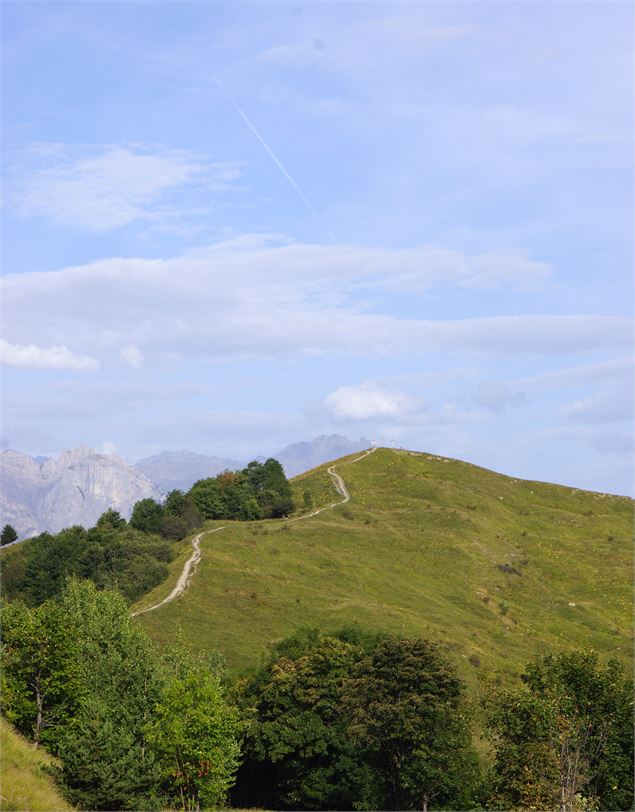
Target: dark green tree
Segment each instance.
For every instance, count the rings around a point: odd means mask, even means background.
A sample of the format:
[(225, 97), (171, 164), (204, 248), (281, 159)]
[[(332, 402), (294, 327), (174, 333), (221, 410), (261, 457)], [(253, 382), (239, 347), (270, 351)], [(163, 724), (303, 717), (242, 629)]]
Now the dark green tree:
[(350, 718), (349, 733), (362, 750), (366, 761), (371, 764), (380, 784), (380, 809), (427, 809), (431, 803), (438, 807), (467, 808), (477, 777), (477, 758), (473, 750), (463, 696), (463, 687), (454, 668), (435, 644), (425, 640), (386, 638), (361, 662), (353, 679), (347, 682), (345, 704)]
[(100, 527), (120, 528), (126, 526), (126, 520), (121, 516), (119, 512), (112, 508), (110, 508), (101, 515), (97, 521), (96, 526), (102, 528)]
[(267, 666), (256, 675), (245, 691), (243, 702), (250, 721), (244, 744), (244, 758), (232, 796), (233, 804), (281, 809), (351, 809), (355, 804), (372, 808), (372, 774), (362, 762), (349, 736), (341, 705), (343, 686), (350, 677), (354, 667), (365, 655), (362, 649), (333, 637), (321, 636), (315, 630), (307, 630), (282, 643)]
[(141, 532), (126, 524), (105, 520), (88, 531), (79, 526), (66, 529), (55, 535), (45, 534), (25, 541), (12, 551), (3, 572), (2, 584), (5, 597), (22, 599), (30, 605), (37, 605), (60, 594), (67, 577), (75, 576), (91, 580), (100, 588), (118, 589), (131, 602), (162, 581), (167, 576), (167, 563), (173, 559), (174, 552), (169, 541), (156, 535)]
[(163, 516), (163, 507), (153, 499), (149, 498), (145, 498), (135, 503), (130, 520), (130, 525), (138, 530), (149, 533), (159, 533), (161, 528), (161, 523)]
[(294, 507), (291, 488), (281, 465), (277, 460), (270, 458), (263, 464), (256, 461), (251, 462), (243, 472), (260, 507), (264, 518), (278, 518), (292, 512)]
[[(56, 752), (62, 760), (63, 768), (59, 777), (72, 802), (85, 802), (86, 793), (90, 793), (89, 809), (118, 809), (129, 798), (135, 798), (130, 807), (140, 809), (156, 778), (155, 764), (149, 750), (146, 729), (160, 695), (161, 683), (157, 660), (150, 642), (135, 620), (130, 615), (123, 597), (116, 592), (97, 590), (91, 582), (70, 581), (60, 599), (60, 610), (72, 627), (82, 626), (77, 641), (77, 658), (86, 692), (76, 724), (67, 728)], [(91, 732), (97, 729), (96, 714), (104, 730), (91, 752), (89, 745)], [(137, 755), (135, 768), (130, 768), (130, 752)], [(110, 761), (102, 763), (107, 754)]]
[(201, 526), (203, 520), (201, 514), (191, 496), (186, 494), (176, 489), (169, 492), (164, 503), (164, 515), (161, 533), (168, 538), (183, 538), (190, 531)]
[(31, 605), (36, 605), (59, 594), (65, 580), (68, 576), (79, 575), (78, 559), (85, 553), (88, 543), (86, 530), (79, 525), (64, 530), (54, 536), (46, 533), (25, 542), (20, 551), (25, 557), (24, 579), (18, 595)]
[(16, 531), (11, 524), (5, 524), (0, 534), (0, 546), (4, 546), (13, 542), (18, 539), (18, 535)]
[(82, 809), (93, 810), (120, 810), (146, 808), (158, 808), (159, 804), (153, 802), (160, 777), (160, 773), (151, 749), (136, 738), (128, 726), (119, 723), (117, 709), (90, 695), (63, 733), (57, 749), (57, 755), (63, 765), (60, 777), (67, 797)]
[[(37, 744), (41, 742), (63, 762), (58, 777), (68, 797), (75, 803), (85, 804), (91, 809), (139, 808), (147, 803), (156, 774), (145, 731), (160, 695), (160, 672), (150, 643), (137, 623), (131, 618), (124, 599), (116, 592), (98, 591), (91, 582), (70, 580), (58, 601), (50, 600), (33, 609), (18, 602), (8, 604), (2, 608), (3, 637), (2, 650), (3, 712), (19, 731)], [(131, 766), (131, 754), (135, 754), (136, 764)]]

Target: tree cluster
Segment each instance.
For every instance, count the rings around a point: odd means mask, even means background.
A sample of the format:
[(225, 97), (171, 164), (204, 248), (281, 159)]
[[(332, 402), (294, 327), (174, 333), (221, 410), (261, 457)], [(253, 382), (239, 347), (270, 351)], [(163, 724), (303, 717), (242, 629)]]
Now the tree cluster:
[(264, 464), (254, 461), (241, 471), (225, 471), (214, 477), (198, 480), (187, 493), (177, 490), (171, 491), (162, 504), (150, 498), (141, 499), (134, 505), (130, 521), (133, 527), (144, 532), (158, 534), (171, 539), (179, 539), (206, 520), (257, 520), (265, 518), (279, 518), (293, 512), (294, 506), (290, 485), (279, 462), (269, 458)]
[(582, 651), (543, 656), (530, 663), (522, 677), (523, 689), (497, 691), (490, 702), (488, 717), (489, 734), (494, 750), (494, 759), (489, 778), (489, 806), (495, 809), (523, 808), (554, 809), (570, 812), (581, 810), (624, 810), (633, 808), (633, 683), (626, 679), (618, 662), (611, 659), (605, 666), (599, 665), (597, 652)]
[(353, 636), (350, 631), (339, 635), (300, 634), (285, 643), (245, 687), (242, 701), (249, 720), (244, 745), (244, 758), (231, 799), (237, 806), (285, 809), (425, 809), (433, 803), (440, 808), (467, 808), (476, 789), (477, 759), (472, 747), (463, 686), (451, 664), (436, 645), (425, 640)]
[(72, 576), (90, 580), (101, 589), (117, 589), (131, 603), (164, 580), (168, 573), (167, 564), (175, 557), (171, 543), (159, 535), (142, 532), (129, 525), (115, 510), (109, 510), (101, 516), (95, 527), (88, 530), (80, 526), (71, 527), (56, 534), (45, 533), (23, 542), (3, 561), (2, 584), (4, 595), (10, 598), (20, 597), (29, 605), (36, 605), (60, 593), (66, 578)]
[(3, 712), (18, 731), (56, 756), (61, 765), (55, 775), (70, 803), (89, 810), (152, 809), (178, 808), (186, 811), (215, 806), (223, 802), (238, 765), (239, 720), (236, 710), (225, 701), (218, 668), (178, 647), (159, 657), (117, 593), (97, 590), (90, 582), (69, 581), (59, 598), (29, 609), (23, 602), (11, 602), (2, 608), (2, 676)]
[(97, 590), (92, 583), (70, 580), (58, 597), (33, 608), (17, 600), (2, 607), (1, 672), (4, 716), (24, 735), (47, 748), (61, 763), (56, 776), (69, 801), (83, 809), (195, 809), (216, 807), (227, 802), (241, 808), (326, 810), (330, 809), (534, 809), (573, 812), (633, 809), (633, 689), (615, 660), (602, 665), (593, 652), (570, 652), (540, 657), (528, 665), (520, 688), (489, 691), (484, 713), (492, 750), (489, 768), (482, 770), (475, 752), (464, 686), (439, 646), (429, 641), (363, 633), (353, 627), (331, 635), (305, 629), (279, 643), (256, 673), (230, 680), (223, 672), (221, 655), (193, 656), (180, 644), (159, 655), (128, 611), (120, 593)]
[(241, 471), (234, 472), (226, 471), (213, 478), (200, 480), (194, 484), (188, 494), (193, 500), (204, 519), (224, 519), (245, 520), (279, 518), (287, 515), (294, 510), (291, 488), (280, 463), (274, 459), (268, 459), (264, 464), (254, 461)]
[(159, 535), (166, 539), (177, 540), (184, 538), (188, 533), (202, 524), (203, 517), (190, 495), (176, 489), (169, 492), (162, 504), (150, 498), (145, 498), (135, 503), (130, 519), (130, 525), (141, 532)]

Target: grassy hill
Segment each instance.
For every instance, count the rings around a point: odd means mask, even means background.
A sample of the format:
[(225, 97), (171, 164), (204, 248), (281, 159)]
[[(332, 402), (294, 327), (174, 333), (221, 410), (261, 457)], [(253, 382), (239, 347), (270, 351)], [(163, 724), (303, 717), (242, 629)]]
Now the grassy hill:
[[(201, 562), (188, 590), (173, 602), (139, 618), (154, 639), (168, 643), (179, 626), (185, 639), (197, 647), (221, 649), (233, 670), (256, 666), (269, 645), (304, 624), (332, 630), (349, 624), (412, 636), (426, 636), (442, 641), (470, 683), (481, 673), (495, 672), (505, 679), (519, 672), (528, 658), (548, 648), (592, 647), (606, 654), (615, 654), (630, 666), (632, 654), (632, 547), (633, 503), (631, 499), (507, 477), (460, 461), (411, 452), (382, 449), (350, 465), (358, 454), (338, 461), (338, 472), (345, 478), (352, 501), (302, 521), (227, 523), (227, 529), (203, 538)], [(315, 508), (339, 500), (324, 465), (293, 480), (298, 505), (308, 492)], [(149, 606), (169, 593), (191, 548), (184, 541), (181, 555), (171, 566), (171, 577), (134, 607)]]
[(41, 750), (34, 750), (32, 746), (12, 729), (4, 720), (0, 720), (0, 808), (5, 812), (37, 812), (41, 811), (62, 812), (73, 809), (62, 797), (51, 778), (45, 770), (51, 759)]

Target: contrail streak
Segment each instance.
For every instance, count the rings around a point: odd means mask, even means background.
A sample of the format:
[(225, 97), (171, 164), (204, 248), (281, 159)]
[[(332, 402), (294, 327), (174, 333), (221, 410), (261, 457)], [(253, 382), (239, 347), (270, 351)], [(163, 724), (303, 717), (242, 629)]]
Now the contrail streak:
[(212, 75), (220, 89), (260, 143), (263, 148), (301, 199), (312, 214), (318, 217), (318, 213), (296, 182), (254, 125), (216, 75)]

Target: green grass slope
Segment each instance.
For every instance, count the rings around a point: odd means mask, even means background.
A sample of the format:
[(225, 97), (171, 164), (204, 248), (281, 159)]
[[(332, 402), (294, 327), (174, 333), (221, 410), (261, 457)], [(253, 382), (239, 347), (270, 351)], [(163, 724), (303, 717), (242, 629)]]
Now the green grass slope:
[(46, 769), (51, 759), (41, 750), (34, 750), (32, 746), (12, 729), (4, 720), (0, 720), (0, 809), (4, 812), (39, 812), (40, 810), (48, 812), (62, 812), (73, 809), (63, 798)]
[[(382, 449), (350, 465), (356, 454), (336, 463), (351, 493), (351, 502), (302, 521), (227, 523), (226, 530), (202, 538), (202, 559), (187, 591), (173, 602), (138, 618), (153, 638), (162, 643), (172, 640), (178, 628), (195, 647), (221, 649), (233, 670), (256, 666), (269, 645), (304, 624), (332, 630), (350, 624), (407, 635), (427, 636), (442, 641), (471, 683), (478, 673), (517, 674), (530, 656), (550, 648), (590, 647), (632, 662), (632, 554), (633, 500), (511, 478), (462, 462), (425, 454)], [(298, 505), (308, 491), (316, 508), (338, 499), (325, 465), (293, 480)], [(184, 542), (181, 556), (172, 565), (170, 578), (134, 607), (146, 607), (169, 594), (190, 548)]]

